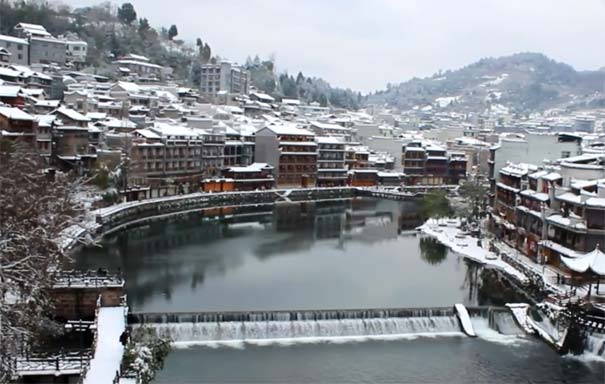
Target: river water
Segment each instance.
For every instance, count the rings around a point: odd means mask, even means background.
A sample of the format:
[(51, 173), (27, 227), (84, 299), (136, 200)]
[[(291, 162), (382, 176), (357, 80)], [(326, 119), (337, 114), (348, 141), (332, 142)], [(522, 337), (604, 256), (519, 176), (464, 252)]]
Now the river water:
[[(101, 246), (84, 249), (76, 256), (75, 267), (82, 269), (122, 269), (126, 279), (129, 304), (134, 312), (172, 312), (419, 307), (450, 307), (457, 302), (472, 306), (504, 303), (521, 299), (505, 282), (492, 272), (465, 260), (434, 241), (410, 233), (419, 223), (417, 203), (366, 199), (355, 199), (337, 202), (282, 204), (245, 209), (205, 210), (178, 218), (124, 231), (103, 240)], [(588, 382), (603, 383), (605, 364), (560, 357), (539, 341), (520, 335), (505, 335), (486, 329), (485, 335), (476, 339), (465, 338), (462, 334), (401, 335), (379, 340), (375, 338), (316, 338), (280, 340), (273, 342), (236, 342), (203, 346), (180, 343), (156, 381), (162, 383), (231, 382), (481, 382)]]

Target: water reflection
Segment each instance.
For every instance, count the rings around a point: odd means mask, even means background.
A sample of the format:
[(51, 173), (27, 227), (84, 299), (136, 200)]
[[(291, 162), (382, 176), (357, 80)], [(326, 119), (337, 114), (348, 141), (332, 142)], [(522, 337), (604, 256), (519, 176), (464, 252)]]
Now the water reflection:
[(441, 263), (446, 259), (448, 251), (447, 247), (436, 240), (436, 239), (428, 237), (424, 237), (419, 239), (419, 246), (421, 254), (422, 259), (428, 263), (432, 265), (437, 265)]
[(125, 231), (104, 240), (101, 248), (86, 248), (76, 258), (76, 267), (84, 269), (107, 268), (111, 270), (122, 269), (126, 278), (130, 305), (136, 310), (154, 311), (223, 310), (309, 308), (336, 308), (450, 305), (454, 302), (476, 303), (478, 283), (467, 283), (469, 267), (444, 247), (433, 241), (399, 234), (420, 224), (416, 205), (412, 202), (398, 202), (369, 199), (355, 199), (320, 203), (289, 203), (243, 208), (225, 208), (196, 212), (183, 217)]

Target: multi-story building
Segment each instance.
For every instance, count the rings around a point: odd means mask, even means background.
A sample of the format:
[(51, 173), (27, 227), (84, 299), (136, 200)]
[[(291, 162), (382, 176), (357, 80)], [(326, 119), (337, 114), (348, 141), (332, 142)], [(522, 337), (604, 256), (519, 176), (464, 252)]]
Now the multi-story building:
[(345, 161), (345, 143), (340, 139), (335, 137), (317, 136), (316, 140), (318, 144), (317, 173), (317, 186), (324, 187), (342, 186), (346, 185), (348, 176)]
[(308, 187), (315, 186), (317, 177), (317, 145), (314, 134), (307, 130), (299, 128), (292, 124), (277, 124), (266, 126), (256, 132), (256, 138), (255, 161), (265, 162), (276, 168), (277, 186), (291, 186)]
[(207, 177), (212, 176), (218, 176), (224, 165), (225, 134), (217, 130), (211, 129), (200, 132), (203, 144), (202, 155), (202, 167), (204, 171), (204, 175)]
[(9, 64), (28, 65), (29, 63), (29, 44), (28, 40), (11, 36), (5, 35), (0, 35), (0, 48), (4, 48), (10, 53), (8, 61)]
[(495, 186), (495, 194), (494, 205), (491, 213), (491, 217), (496, 229), (496, 235), (514, 247), (516, 237), (515, 231), (517, 195), (522, 189), (526, 189), (528, 175), (538, 170), (537, 166), (522, 163), (520, 164), (510, 164), (499, 171), (499, 178)]
[(230, 127), (226, 129), (225, 135), (226, 137), (224, 149), (224, 167), (233, 166), (247, 166), (253, 163), (254, 157), (255, 142), (253, 136), (242, 135), (242, 133)]
[(275, 180), (273, 176), (274, 167), (266, 163), (253, 163), (244, 167), (238, 166), (225, 168), (222, 172), (223, 177), (233, 180), (234, 186), (234, 190), (241, 191), (247, 191), (271, 189), (275, 187)]
[(200, 88), (200, 95), (209, 98), (215, 98), (219, 92), (225, 92), (231, 94), (247, 94), (249, 91), (249, 72), (242, 67), (226, 61), (214, 64), (205, 64), (201, 65), (201, 72), (199, 90)]
[(153, 127), (134, 131), (135, 138), (131, 150), (131, 159), (129, 180), (134, 184), (155, 186), (167, 181), (178, 182), (193, 182), (200, 181), (204, 175), (202, 164), (203, 134), (202, 130), (160, 123), (155, 123)]
[(310, 128), (316, 135), (321, 136), (331, 136), (342, 137), (345, 142), (350, 142), (353, 132), (351, 128), (345, 127), (341, 125), (321, 122), (315, 121), (310, 122)]
[[(510, 164), (500, 170), (494, 205), (491, 215), (492, 228), (497, 237), (537, 261), (565, 269), (561, 264), (561, 257), (578, 258), (592, 251), (596, 248), (605, 249), (603, 242), (605, 235), (605, 155), (589, 157), (584, 155), (561, 160), (557, 166), (549, 166), (548, 169), (537, 170), (537, 167), (525, 164)], [(579, 178), (568, 177), (571, 173)]]
[(0, 138), (26, 142), (33, 146), (34, 146), (36, 141), (37, 123), (36, 119), (32, 116), (20, 109), (7, 106), (0, 106)]
[(166, 68), (156, 64), (151, 63), (149, 58), (143, 56), (130, 54), (115, 61), (112, 64), (116, 71), (118, 73), (124, 76), (128, 76), (135, 75), (142, 78), (158, 79), (162, 79), (166, 70)]
[(35, 24), (24, 23), (20, 23), (13, 27), (13, 31), (21, 38), (27, 39), (29, 51), (28, 54), (29, 57), (28, 64), (42, 63), (47, 64), (55, 63), (60, 65), (64, 65), (66, 61), (66, 45), (65, 41), (57, 39), (50, 34), (43, 26)]
[(88, 51), (88, 45), (86, 42), (73, 37), (66, 37), (63, 41), (65, 42), (66, 52), (66, 60), (73, 63), (78, 64), (82, 64), (86, 62), (87, 55)]
[(402, 146), (402, 159), (403, 171), (408, 185), (432, 185), (457, 184), (466, 177), (466, 172), (467, 162), (465, 153), (455, 152), (449, 152), (438, 146), (418, 141), (413, 141)]
[(369, 160), (370, 152), (368, 148), (364, 146), (347, 145), (345, 148), (345, 158), (346, 168), (350, 170), (355, 169), (365, 169), (369, 167)]

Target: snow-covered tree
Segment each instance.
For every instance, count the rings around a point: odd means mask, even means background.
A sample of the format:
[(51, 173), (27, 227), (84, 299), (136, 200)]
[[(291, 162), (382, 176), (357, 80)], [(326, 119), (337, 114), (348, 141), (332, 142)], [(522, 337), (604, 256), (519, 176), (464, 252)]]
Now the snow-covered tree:
[(145, 327), (137, 329), (125, 350), (123, 361), (126, 371), (130, 371), (135, 374), (139, 383), (147, 384), (153, 381), (157, 372), (163, 368), (165, 359), (171, 350), (171, 340), (158, 338), (153, 329)]
[(0, 382), (6, 382), (10, 376), (12, 367), (11, 363), (23, 341), (33, 343), (36, 335), (44, 333), (51, 304), (48, 294), (48, 289), (51, 285), (52, 271), (58, 266), (65, 255), (61, 245), (58, 240), (62, 231), (72, 224), (72, 219), (77, 213), (72, 195), (76, 185), (71, 181), (51, 177), (44, 169), (40, 156), (28, 145), (0, 140)]

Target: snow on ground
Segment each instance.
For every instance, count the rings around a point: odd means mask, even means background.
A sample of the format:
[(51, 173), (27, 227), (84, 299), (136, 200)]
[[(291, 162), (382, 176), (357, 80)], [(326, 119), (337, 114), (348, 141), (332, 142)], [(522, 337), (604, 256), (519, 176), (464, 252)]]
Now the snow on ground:
[(435, 99), (435, 103), (441, 108), (444, 108), (459, 100), (461, 96), (453, 96), (449, 97), (439, 97)]
[(84, 384), (89, 384), (112, 383), (120, 366), (124, 349), (119, 340), (120, 336), (125, 329), (125, 313), (126, 307), (103, 307), (99, 309), (98, 319), (97, 342), (94, 357), (90, 362), (90, 366), (83, 381)]
[[(481, 246), (477, 245), (477, 239), (468, 235), (461, 235), (458, 228), (459, 220), (455, 219), (448, 220), (442, 219), (438, 220), (430, 219), (419, 228), (422, 232), (436, 239), (454, 251), (474, 261), (484, 264), (493, 266), (505, 272), (519, 281), (523, 282), (528, 279), (523, 273), (502, 260), (498, 256)], [(488, 246), (487, 241), (483, 240), (483, 246)]]

